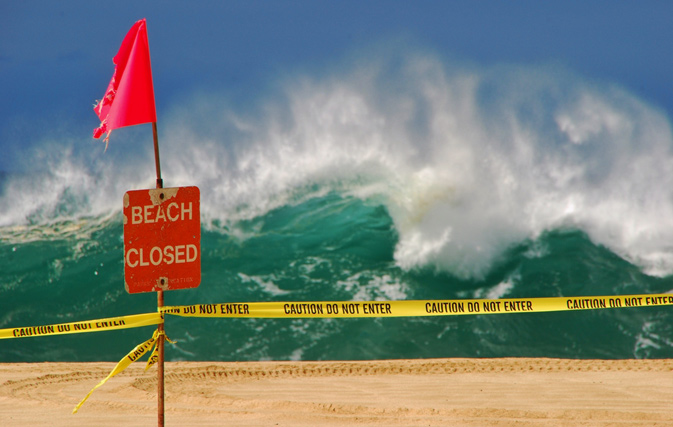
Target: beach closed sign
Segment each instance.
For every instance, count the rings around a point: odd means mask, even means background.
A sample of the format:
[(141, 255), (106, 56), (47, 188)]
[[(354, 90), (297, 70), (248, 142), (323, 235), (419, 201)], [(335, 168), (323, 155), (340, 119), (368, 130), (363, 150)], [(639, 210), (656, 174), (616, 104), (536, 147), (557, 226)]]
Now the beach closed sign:
[(150, 189), (129, 191), (125, 193), (123, 203), (124, 265), (125, 288), (130, 293), (135, 293), (193, 288), (200, 284), (201, 276), (201, 261), (200, 192), (197, 186), (186, 187)]

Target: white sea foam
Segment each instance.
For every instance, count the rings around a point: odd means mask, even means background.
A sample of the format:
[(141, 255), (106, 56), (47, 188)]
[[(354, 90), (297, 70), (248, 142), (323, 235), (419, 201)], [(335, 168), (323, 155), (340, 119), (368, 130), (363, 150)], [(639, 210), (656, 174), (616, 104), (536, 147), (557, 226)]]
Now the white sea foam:
[(370, 279), (366, 285), (358, 287), (358, 289), (352, 299), (353, 301), (392, 300), (403, 300), (407, 298), (407, 286), (396, 279), (388, 275), (384, 275), (381, 277), (374, 277)]
[(506, 296), (511, 290), (515, 288), (515, 285), (521, 278), (520, 272), (517, 271), (511, 276), (505, 279), (505, 280), (490, 288), (480, 289), (476, 291), (474, 296), (475, 298), (496, 299), (502, 298)]
[(279, 288), (274, 282), (278, 279), (272, 275), (270, 277), (250, 276), (244, 274), (239, 272), (238, 275), (244, 283), (247, 282), (252, 282), (258, 285), (261, 290), (268, 294), (272, 296), (276, 296), (285, 295), (292, 292), (285, 290)]
[[(581, 228), (595, 241), (657, 276), (673, 273), (673, 139), (668, 118), (623, 89), (606, 83), (593, 82), (552, 66), (499, 66), (488, 68), (453, 65), (430, 54), (365, 56), (327, 76), (290, 78), (256, 108), (243, 113), (214, 94), (196, 97), (161, 114), (162, 163), (167, 186), (198, 185), (201, 189), (204, 222), (218, 221), (227, 223), (257, 216), (302, 197), (323, 194), (331, 189), (376, 200), (386, 205), (400, 237), (394, 253), (397, 264), (406, 269), (430, 265), (463, 277), (482, 277), (510, 246), (550, 229)], [(66, 153), (51, 160), (44, 183), (29, 179), (15, 179), (5, 185), (0, 212), (0, 227), (70, 215), (95, 215), (120, 208), (121, 195), (128, 189), (147, 187), (152, 181), (152, 165), (151, 148), (123, 156), (97, 158), (93, 167)], [(70, 196), (79, 207), (72, 213), (64, 202)], [(115, 150), (115, 132), (109, 151)]]
[[(130, 189), (147, 188), (147, 182), (152, 182), (152, 175), (143, 174), (139, 166), (139, 156), (131, 154), (128, 159), (121, 162), (115, 162), (113, 156), (107, 161), (77, 152), (69, 141), (58, 142), (52, 139), (45, 141), (43, 146), (26, 154), (31, 170), (27, 173), (10, 175), (0, 189), (0, 227), (32, 225), (68, 221), (88, 217), (108, 216), (115, 212), (120, 212), (123, 194)], [(91, 145), (90, 150), (102, 153), (102, 147)]]

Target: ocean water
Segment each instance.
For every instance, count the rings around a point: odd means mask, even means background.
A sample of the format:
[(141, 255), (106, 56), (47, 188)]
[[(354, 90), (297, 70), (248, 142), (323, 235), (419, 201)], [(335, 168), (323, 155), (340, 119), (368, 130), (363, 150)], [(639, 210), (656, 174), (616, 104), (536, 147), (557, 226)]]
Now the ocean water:
[[(332, 301), (620, 295), (673, 292), (673, 139), (669, 117), (624, 89), (578, 76), (567, 70), (542, 66), (460, 67), (428, 54), (355, 61), (329, 73), (294, 76), (251, 104), (240, 108), (221, 94), (199, 94), (166, 108), (159, 120), (163, 175), (166, 187), (196, 185), (201, 189), (202, 283), (195, 289), (166, 292), (165, 305), (266, 301)], [(150, 129), (143, 125), (114, 131), (106, 154), (86, 136), (46, 135), (40, 149), (25, 153), (34, 170), (0, 174), (0, 328), (42, 325), (155, 311), (156, 294), (126, 294), (123, 278), (122, 195), (130, 189), (152, 188), (154, 175)], [(673, 311), (667, 306), (571, 312), (375, 319), (210, 319), (167, 317), (167, 360), (324, 360), (462, 357), (665, 358), (673, 357)], [(1, 340), (0, 361), (116, 361), (151, 335), (152, 327), (99, 333)]]

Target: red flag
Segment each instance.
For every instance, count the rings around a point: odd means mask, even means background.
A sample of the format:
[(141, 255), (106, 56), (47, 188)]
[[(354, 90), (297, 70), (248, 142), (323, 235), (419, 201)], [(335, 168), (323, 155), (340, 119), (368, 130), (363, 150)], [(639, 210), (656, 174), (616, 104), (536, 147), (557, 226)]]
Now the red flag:
[(115, 70), (104, 97), (94, 106), (94, 110), (101, 120), (100, 126), (94, 130), (93, 137), (98, 139), (102, 134), (107, 133), (105, 140), (106, 144), (112, 130), (117, 128), (156, 121), (156, 115), (149, 50), (146, 26), (146, 19), (136, 22), (125, 37), (117, 54), (113, 59)]

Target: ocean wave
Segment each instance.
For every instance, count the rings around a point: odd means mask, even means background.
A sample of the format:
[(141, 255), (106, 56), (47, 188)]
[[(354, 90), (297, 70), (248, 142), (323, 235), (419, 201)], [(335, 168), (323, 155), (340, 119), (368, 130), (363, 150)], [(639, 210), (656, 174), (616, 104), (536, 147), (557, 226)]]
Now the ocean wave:
[[(406, 270), (431, 267), (465, 278), (484, 278), (509, 248), (554, 229), (580, 229), (590, 238), (653, 275), (664, 276), (673, 273), (673, 175), (673, 139), (668, 118), (621, 87), (589, 80), (552, 66), (457, 66), (431, 53), (372, 54), (338, 68), (333, 74), (290, 76), (252, 111), (238, 112), (215, 94), (196, 97), (165, 112), (161, 143), (166, 186), (197, 185), (201, 189), (203, 222), (208, 227), (233, 230), (239, 222), (260, 218), (273, 211), (334, 192), (386, 208), (396, 230), (395, 263)], [(23, 226), (109, 214), (120, 209), (123, 192), (153, 182), (151, 154), (147, 137), (131, 132), (131, 143), (146, 148), (124, 148), (127, 154), (98, 158), (91, 163), (71, 149), (55, 154), (52, 140), (40, 155), (51, 154), (41, 163), (46, 168), (41, 178), (4, 177), (0, 226)], [(113, 137), (109, 151), (117, 149), (119, 131)]]

